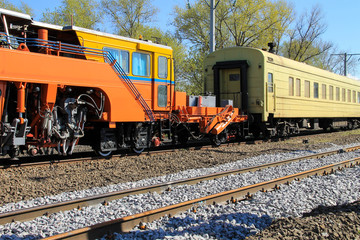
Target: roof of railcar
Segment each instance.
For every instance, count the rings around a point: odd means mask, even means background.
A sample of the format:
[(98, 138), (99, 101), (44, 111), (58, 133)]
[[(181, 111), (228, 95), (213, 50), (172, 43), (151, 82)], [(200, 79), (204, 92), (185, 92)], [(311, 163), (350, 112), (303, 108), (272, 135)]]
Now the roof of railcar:
[(105, 37), (107, 37), (131, 42), (145, 44), (158, 47), (164, 48), (170, 50), (172, 50), (172, 48), (168, 46), (151, 42), (152, 41), (141, 40), (125, 37), (113, 34), (88, 29), (75, 26), (66, 26), (62, 29), (67, 30), (72, 30), (87, 33)]
[(151, 42), (151, 41), (140, 40), (121, 36), (113, 34), (98, 31), (79, 27), (75, 26), (60, 26), (58, 25), (35, 21), (32, 19), (30, 15), (18, 12), (0, 8), (0, 14), (2, 14), (9, 17), (24, 21), (24, 20), (29, 22), (31, 26), (49, 29), (57, 30), (61, 31), (72, 30), (87, 33), (105, 37), (112, 38), (136, 43), (147, 44), (145, 45), (160, 47), (164, 49), (172, 50), (172, 48), (168, 46)]
[[(300, 71), (306, 74), (306, 73), (320, 76), (324, 77), (338, 80), (338, 81), (360, 85), (360, 81), (336, 74), (332, 72), (325, 70), (300, 62), (284, 57), (259, 49), (255, 48), (245, 47), (231, 47), (218, 50), (208, 55), (209, 57), (213, 57), (217, 58), (219, 54), (226, 58), (226, 52), (234, 52), (239, 54), (239, 57), (235, 60), (248, 60), (241, 58), (241, 52), (247, 51), (248, 52), (260, 53), (262, 55), (265, 62), (281, 66)], [(234, 60), (236, 59), (231, 59)]]

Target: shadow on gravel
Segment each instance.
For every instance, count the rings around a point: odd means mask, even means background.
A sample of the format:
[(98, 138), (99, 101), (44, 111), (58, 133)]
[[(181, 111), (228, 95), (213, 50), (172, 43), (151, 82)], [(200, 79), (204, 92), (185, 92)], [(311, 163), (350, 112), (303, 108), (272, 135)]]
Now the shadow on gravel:
[(311, 212), (303, 214), (303, 217), (307, 217), (311, 216), (313, 217), (324, 214), (335, 214), (343, 212), (354, 212), (358, 214), (360, 214), (360, 200), (359, 200), (352, 203), (334, 206), (321, 206), (321, 205), (311, 211)]
[(168, 219), (164, 227), (154, 230), (148, 230), (142, 231), (138, 230), (130, 233), (122, 234), (117, 235), (122, 237), (119, 239), (160, 239), (178, 236), (188, 238), (194, 235), (201, 236), (205, 238), (228, 239), (243, 239), (248, 236), (256, 233), (256, 231), (261, 230), (267, 227), (271, 224), (272, 220), (267, 214), (260, 217), (256, 215), (247, 213), (239, 213), (237, 214), (226, 214), (206, 219), (200, 216), (197, 218), (190, 217), (188, 216), (184, 218), (173, 217)]
[(19, 237), (15, 234), (16, 235), (11, 235), (5, 234), (7, 235), (0, 235), (0, 240), (23, 240), (21, 239), (31, 240), (42, 239), (42, 237), (38, 235), (34, 236), (36, 235), (28, 235), (23, 237)]

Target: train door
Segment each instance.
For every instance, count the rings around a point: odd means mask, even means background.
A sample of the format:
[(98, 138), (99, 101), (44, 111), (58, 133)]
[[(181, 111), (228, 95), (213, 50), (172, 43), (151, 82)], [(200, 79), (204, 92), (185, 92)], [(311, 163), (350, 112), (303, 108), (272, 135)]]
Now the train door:
[(216, 106), (221, 107), (221, 100), (225, 100), (229, 99), (233, 100), (233, 106), (240, 108), (240, 112), (247, 113), (248, 107), (248, 77), (247, 75), (249, 64), (247, 60), (239, 60), (235, 61), (218, 62), (213, 66), (214, 80), (214, 93), (216, 97)]
[(220, 72), (220, 79), (221, 77), (220, 86), (220, 101), (221, 105), (225, 105), (229, 102), (226, 100), (232, 100), (233, 102), (233, 106), (239, 108), (241, 107), (241, 80), (240, 82), (241, 76), (241, 69), (239, 68), (234, 68), (232, 69), (221, 69)]
[(269, 71), (267, 74), (267, 79), (265, 87), (266, 89), (266, 111), (270, 113), (274, 113), (276, 109), (275, 110), (276, 101), (275, 103), (275, 98), (276, 90), (274, 80), (274, 75), (272, 71)]

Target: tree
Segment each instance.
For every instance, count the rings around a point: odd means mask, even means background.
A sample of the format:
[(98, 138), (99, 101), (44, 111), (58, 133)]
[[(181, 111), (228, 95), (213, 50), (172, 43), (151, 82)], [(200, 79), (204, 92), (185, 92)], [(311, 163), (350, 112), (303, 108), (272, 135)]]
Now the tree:
[[(284, 1), (254, 0), (221, 0), (216, 9), (216, 48), (220, 49), (227, 46), (251, 46), (260, 48), (267, 45), (268, 42), (279, 42), (288, 26), (291, 19), (292, 8)], [(208, 51), (209, 33), (209, 7), (203, 0), (198, 0), (188, 10), (179, 6), (175, 7), (175, 17), (173, 24), (176, 28), (178, 36), (182, 39), (189, 41), (199, 49), (205, 48)]]
[(320, 8), (316, 5), (311, 11), (300, 16), (300, 17), (296, 23), (294, 29), (289, 31), (289, 39), (284, 43), (281, 51), (284, 56), (297, 61), (303, 62), (320, 67), (324, 68), (326, 60), (320, 61), (324, 55), (328, 55), (328, 53), (334, 45), (330, 42), (322, 41), (321, 37), (325, 32), (327, 28), (326, 24), (323, 21), (323, 17)]
[(62, 25), (70, 25), (73, 18), (73, 24), (77, 26), (86, 28), (91, 29), (95, 29), (96, 25), (100, 22), (100, 15), (98, 12), (98, 3), (94, 0), (62, 0), (62, 3), (60, 7), (56, 7), (53, 12), (49, 9), (46, 9), (41, 20), (41, 21), (53, 24)]
[[(215, 28), (216, 40), (216, 49), (232, 46), (248, 46), (261, 48), (267, 46), (267, 43), (272, 42), (279, 43), (292, 20), (292, 8), (285, 1), (255, 0), (220, 0), (216, 10), (216, 24)], [(190, 47), (190, 54), (182, 71), (184, 72), (182, 82), (183, 88), (195, 94), (203, 93), (203, 69), (203, 60), (209, 50), (209, 8), (204, 0), (197, 0), (188, 8), (175, 6), (175, 18), (173, 22), (178, 38), (189, 43)]]
[(6, 0), (1, 0), (0, 3), (0, 7), (6, 9), (19, 12), (25, 13), (31, 15), (29, 16), (33, 16), (33, 9), (32, 9), (26, 4), (22, 1), (21, 2), (20, 7), (18, 7), (15, 5)]
[(136, 38), (139, 36), (139, 32), (142, 27), (148, 23), (154, 21), (154, 17), (158, 10), (152, 5), (150, 0), (102, 0), (101, 5), (105, 12), (110, 18), (114, 25), (115, 30), (116, 34), (129, 37)]

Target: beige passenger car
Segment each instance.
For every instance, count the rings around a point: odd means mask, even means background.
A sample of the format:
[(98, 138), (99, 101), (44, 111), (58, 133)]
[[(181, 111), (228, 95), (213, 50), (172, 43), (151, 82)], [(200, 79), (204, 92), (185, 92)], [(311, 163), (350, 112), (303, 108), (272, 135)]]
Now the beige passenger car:
[(234, 105), (250, 115), (253, 120), (252, 125), (253, 133), (257, 135), (261, 132), (267, 135), (286, 135), (298, 132), (300, 128), (324, 128), (345, 127), (352, 128), (359, 125), (360, 113), (360, 81), (355, 80), (323, 70), (258, 49), (243, 47), (232, 47), (213, 52), (205, 60), (205, 92), (216, 94), (217, 100), (217, 105), (225, 104), (232, 100)]

